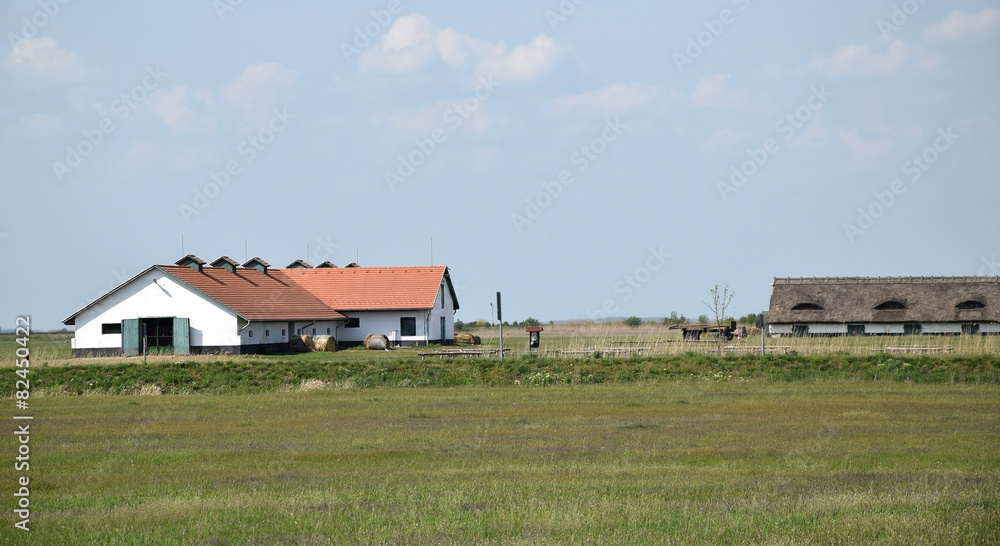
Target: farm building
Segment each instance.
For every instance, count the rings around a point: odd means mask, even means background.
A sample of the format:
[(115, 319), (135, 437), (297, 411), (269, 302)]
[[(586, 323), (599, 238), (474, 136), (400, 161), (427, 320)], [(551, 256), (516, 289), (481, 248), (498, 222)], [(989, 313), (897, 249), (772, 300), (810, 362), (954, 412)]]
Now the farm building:
[(896, 277), (882, 278), (852, 277), (848, 278), (775, 278), (768, 313), (770, 334), (781, 336), (879, 335), (925, 334), (1000, 334), (1000, 277)]
[(341, 268), (327, 262), (314, 268), (300, 259), (281, 270), (256, 257), (241, 265), (224, 255), (210, 265), (190, 254), (172, 265), (153, 265), (65, 319), (62, 323), (76, 327), (72, 348), (73, 357), (129, 355), (141, 354), (143, 334), (148, 349), (183, 354), (227, 353), (238, 354), (287, 351), (293, 335), (332, 335), (341, 346), (359, 345), (368, 333), (385, 334), (391, 342), (405, 347), (450, 342), (454, 334), (454, 315), (459, 306), (447, 266), (389, 267), (361, 267), (356, 264)]

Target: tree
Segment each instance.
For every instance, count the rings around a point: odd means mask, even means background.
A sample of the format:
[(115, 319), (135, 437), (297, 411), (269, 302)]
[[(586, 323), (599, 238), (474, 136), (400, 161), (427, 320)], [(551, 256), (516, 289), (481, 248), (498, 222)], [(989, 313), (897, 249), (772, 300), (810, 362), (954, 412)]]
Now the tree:
[(729, 290), (727, 283), (720, 293), (719, 285), (715, 285), (710, 291), (712, 298), (712, 303), (703, 302), (714, 314), (716, 325), (719, 329), (719, 335), (717, 339), (721, 342), (725, 336), (722, 335), (722, 325), (727, 316), (726, 313), (735, 294)]
[(708, 315), (702, 314), (697, 317), (698, 323), (703, 324), (708, 323), (709, 319)]
[(458, 319), (457, 318), (454, 322), (454, 330), (457, 331), (461, 331), (465, 328), (465, 324), (462, 320)]
[(540, 322), (536, 319), (532, 317), (529, 317), (521, 323), (525, 326), (530, 327), (539, 326)]
[(759, 315), (754, 313), (750, 313), (740, 318), (738, 322), (741, 324), (750, 325), (756, 326), (759, 320)]
[(631, 327), (636, 327), (640, 325), (642, 321), (639, 317), (635, 316), (630, 316), (623, 321), (623, 325)]

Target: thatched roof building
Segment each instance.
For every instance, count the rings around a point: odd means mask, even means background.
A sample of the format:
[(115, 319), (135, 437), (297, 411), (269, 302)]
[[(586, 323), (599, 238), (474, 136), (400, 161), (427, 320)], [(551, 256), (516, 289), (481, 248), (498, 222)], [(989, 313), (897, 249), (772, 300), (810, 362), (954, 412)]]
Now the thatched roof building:
[(853, 277), (849, 278), (774, 278), (768, 320), (774, 333), (798, 334), (890, 333), (1000, 333), (1000, 277)]

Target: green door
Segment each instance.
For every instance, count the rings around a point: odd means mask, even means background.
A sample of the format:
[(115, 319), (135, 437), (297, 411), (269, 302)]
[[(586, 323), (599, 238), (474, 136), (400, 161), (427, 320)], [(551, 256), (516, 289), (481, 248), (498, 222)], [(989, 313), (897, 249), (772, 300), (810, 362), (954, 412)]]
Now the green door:
[(140, 350), (139, 319), (122, 319), (122, 349), (125, 356), (139, 356)]
[(174, 317), (173, 320), (173, 346), (175, 355), (190, 355), (190, 350), (189, 323), (189, 318)]

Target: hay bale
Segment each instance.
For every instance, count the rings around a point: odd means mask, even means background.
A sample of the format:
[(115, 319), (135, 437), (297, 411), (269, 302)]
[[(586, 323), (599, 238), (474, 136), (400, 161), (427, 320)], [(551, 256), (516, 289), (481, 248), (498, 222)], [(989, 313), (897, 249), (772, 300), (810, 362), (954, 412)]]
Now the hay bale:
[(368, 334), (364, 341), (364, 347), (368, 350), (388, 350), (389, 345), (387, 336), (383, 334)]
[(477, 335), (467, 332), (455, 333), (454, 340), (456, 344), (481, 345), (481, 338)]
[(328, 335), (321, 335), (314, 338), (314, 343), (315, 351), (322, 352), (337, 352), (337, 343), (335, 337)]
[(312, 336), (306, 335), (300, 335), (298, 336), (291, 336), (290, 341), (290, 349), (294, 352), (310, 352), (316, 349)]

